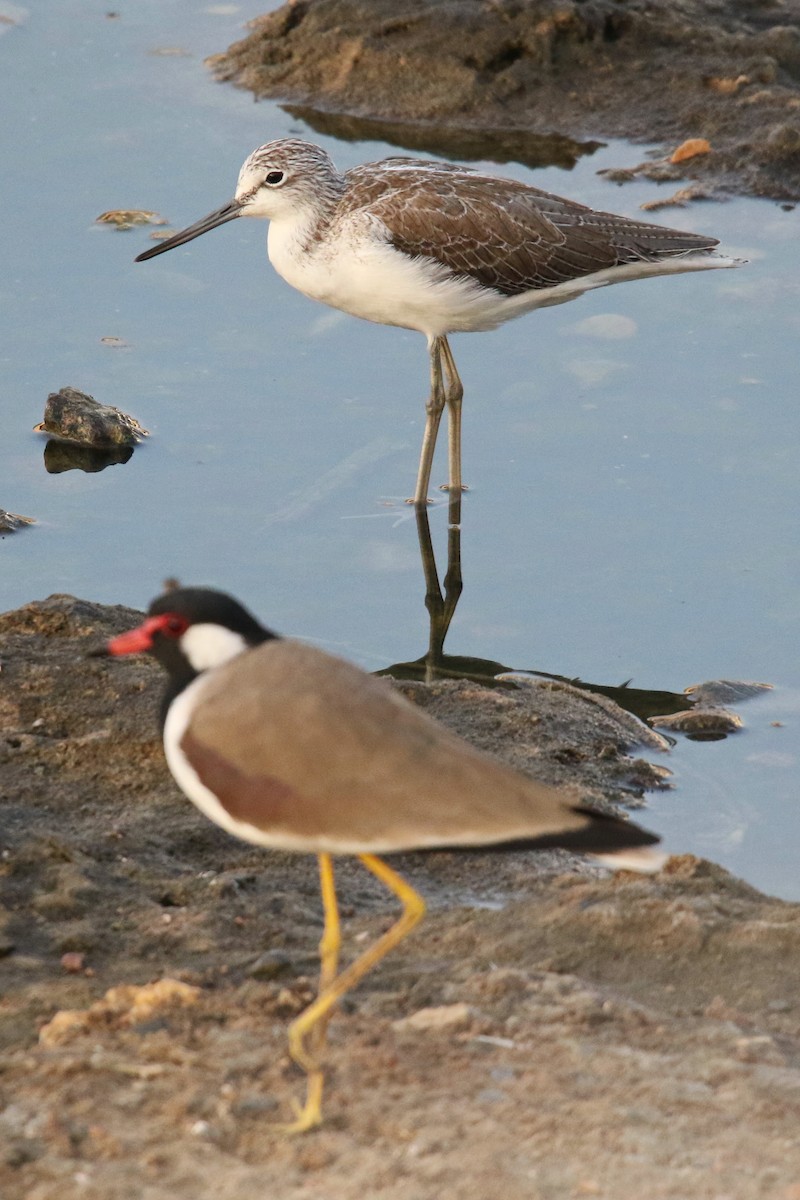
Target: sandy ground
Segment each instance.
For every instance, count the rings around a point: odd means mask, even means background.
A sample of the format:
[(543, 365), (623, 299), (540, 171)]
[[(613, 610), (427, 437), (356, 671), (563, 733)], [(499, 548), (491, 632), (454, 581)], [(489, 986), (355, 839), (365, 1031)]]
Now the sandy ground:
[[(637, 0), (636, 4), (607, 0), (405, 0), (401, 7), (393, 0), (294, 0), (255, 21), (249, 37), (207, 60), (218, 78), (290, 104), (314, 128), (343, 138), (382, 138), (397, 145), (456, 157), (564, 165), (596, 147), (598, 137), (625, 137), (661, 144), (663, 154), (640, 165), (633, 154), (614, 177), (622, 183), (634, 173), (699, 188), (699, 196), (727, 189), (791, 201), (800, 197), (800, 0)], [(687, 139), (707, 139), (711, 151), (673, 164), (668, 156)]]
[[(320, 920), (315, 863), (239, 844), (208, 823), (178, 794), (166, 771), (154, 720), (162, 680), (152, 662), (86, 659), (87, 650), (138, 619), (132, 611), (56, 597), (0, 617), (0, 868), (4, 914), (0, 937), (0, 1194), (4, 1200), (251, 1200), (321, 1197), (336, 1200), (557, 1200), (589, 1196), (611, 1200), (800, 1199), (800, 1001), (800, 907), (764, 897), (711, 864), (683, 856), (654, 878), (607, 874), (564, 855), (410, 855), (396, 862), (431, 903), (427, 921), (347, 1001), (331, 1026), (326, 1121), (321, 1131), (290, 1141), (272, 1129), (302, 1092), (302, 1078), (286, 1056), (285, 1025), (312, 995)], [(402, 686), (471, 739), (546, 778), (572, 778), (601, 804), (659, 782), (666, 763), (654, 735), (647, 750), (655, 769), (624, 748), (643, 728), (611, 704), (548, 685), (511, 692), (448, 684)], [(338, 871), (347, 956), (387, 927), (393, 903), (347, 860)]]

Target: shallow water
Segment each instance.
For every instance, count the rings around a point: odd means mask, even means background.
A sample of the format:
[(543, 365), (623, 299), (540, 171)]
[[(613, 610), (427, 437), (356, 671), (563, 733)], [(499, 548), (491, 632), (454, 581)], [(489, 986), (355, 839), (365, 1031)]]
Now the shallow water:
[[(0, 448), (0, 506), (37, 518), (39, 527), (1, 541), (0, 609), (57, 591), (145, 606), (165, 576), (225, 586), (281, 631), (302, 635), (374, 669), (422, 656), (429, 639), (414, 514), (401, 503), (413, 488), (427, 385), (427, 359), (421, 335), (356, 321), (307, 301), (276, 278), (264, 258), (265, 224), (238, 221), (152, 263), (133, 265), (149, 231), (114, 232), (93, 219), (112, 207), (156, 209), (179, 229), (230, 198), (241, 161), (256, 144), (290, 132), (324, 143), (341, 167), (393, 152), (382, 142), (341, 143), (316, 134), (278, 108), (211, 79), (201, 60), (241, 36), (242, 23), (267, 7), (140, 1), (116, 6), (86, 2), (34, 7), (19, 27), (0, 26), (2, 196), (7, 252), (0, 288), (4, 434)], [(773, 682), (776, 691), (740, 707), (746, 731), (716, 744), (679, 741), (669, 760), (677, 790), (650, 799), (645, 824), (664, 832), (668, 847), (711, 856), (771, 893), (800, 898), (792, 848), (800, 839), (797, 513), (800, 484), (795, 378), (800, 255), (799, 214), (767, 202), (739, 199), (654, 214), (654, 220), (716, 234), (748, 267), (623, 285), (529, 316), (492, 334), (456, 337), (452, 345), (465, 384), (463, 558), (465, 588), (447, 640), (447, 651), (591, 681), (674, 691), (712, 677)], [(97, 474), (44, 472), (42, 436), (33, 433), (48, 393), (68, 383), (136, 415), (154, 436), (128, 462)], [(632, 214), (658, 191), (651, 183), (615, 187), (595, 172), (641, 161), (644, 149), (614, 142), (570, 171), (505, 164), (496, 170), (601, 207)], [(434, 545), (445, 554), (447, 512), (441, 505), (430, 513)]]

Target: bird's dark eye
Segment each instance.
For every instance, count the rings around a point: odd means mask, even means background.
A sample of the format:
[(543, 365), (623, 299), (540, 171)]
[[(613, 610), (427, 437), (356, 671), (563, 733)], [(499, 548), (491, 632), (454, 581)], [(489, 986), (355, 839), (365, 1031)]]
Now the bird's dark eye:
[(284, 172), (277, 170), (268, 172), (265, 179), (266, 184), (273, 186), (279, 185), (284, 180)]
[(178, 638), (187, 630), (189, 623), (185, 617), (177, 614), (170, 614), (164, 621), (162, 625), (162, 632), (167, 636), (173, 638)]

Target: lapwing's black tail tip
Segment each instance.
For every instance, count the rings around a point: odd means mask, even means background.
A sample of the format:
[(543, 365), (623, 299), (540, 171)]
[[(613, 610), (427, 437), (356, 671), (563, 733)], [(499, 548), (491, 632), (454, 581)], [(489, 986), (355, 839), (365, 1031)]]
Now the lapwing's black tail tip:
[(650, 873), (659, 871), (668, 858), (667, 854), (655, 848), (660, 840), (659, 836), (619, 817), (576, 804), (571, 810), (587, 819), (579, 826), (530, 837), (491, 843), (454, 845), (446, 844), (425, 849), (450, 850), (465, 854), (478, 854), (526, 850), (563, 849), (590, 856), (608, 867)]
[(566, 843), (568, 849), (579, 849), (604, 865), (617, 870), (628, 870), (646, 873), (655, 873), (663, 867), (669, 856), (666, 852), (657, 848), (660, 840), (659, 836), (631, 822), (590, 809), (579, 808), (578, 811), (585, 812), (590, 819), (585, 827)]

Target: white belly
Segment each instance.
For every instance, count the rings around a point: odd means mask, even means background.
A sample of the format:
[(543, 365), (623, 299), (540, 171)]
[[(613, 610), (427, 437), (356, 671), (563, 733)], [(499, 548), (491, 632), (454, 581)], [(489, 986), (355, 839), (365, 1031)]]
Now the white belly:
[(504, 312), (508, 299), (491, 292), (471, 280), (454, 276), (444, 267), (430, 259), (412, 258), (381, 241), (367, 237), (299, 249), (296, 238), (284, 236), (280, 223), (271, 222), (268, 239), (268, 254), (273, 267), (289, 284), (305, 295), (353, 315), (375, 322), (418, 330), (430, 336), (452, 332), (493, 328), (507, 318)]
[(411, 258), (381, 239), (379, 229), (354, 229), (330, 242), (306, 242), (303, 231), (280, 221), (271, 221), (268, 238), (268, 255), (275, 270), (291, 285), (306, 296), (366, 320), (418, 330), (430, 337), (449, 333), (488, 330), (536, 308), (561, 304), (597, 287), (636, 278), (737, 265), (736, 261), (708, 255), (691, 255), (654, 262), (640, 262), (607, 269), (550, 287), (532, 290), (516, 296), (505, 296), (464, 276), (457, 276), (431, 258)]

